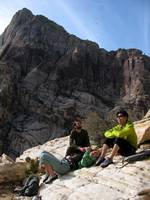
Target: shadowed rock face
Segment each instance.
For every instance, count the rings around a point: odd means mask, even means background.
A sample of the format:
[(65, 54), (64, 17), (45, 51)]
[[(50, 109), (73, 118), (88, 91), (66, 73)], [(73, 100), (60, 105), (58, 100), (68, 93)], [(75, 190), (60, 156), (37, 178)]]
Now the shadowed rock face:
[[(62, 27), (42, 16), (34, 16), (28, 9), (23, 9), (15, 14), (10, 24), (0, 37), (0, 134), (0, 151), (6, 153), (12, 157), (16, 157), (26, 149), (37, 144), (42, 144), (47, 140), (65, 135), (70, 128), (72, 120), (77, 116), (86, 117), (90, 111), (98, 112), (103, 120), (109, 120), (113, 112), (120, 107), (126, 108), (129, 112), (133, 120), (141, 119), (149, 108), (150, 90), (150, 58), (142, 54), (141, 50), (133, 49), (126, 50), (121, 48), (117, 51), (108, 52), (100, 48), (96, 43), (80, 39), (75, 36), (68, 33)], [(106, 119), (106, 112), (108, 113)]]

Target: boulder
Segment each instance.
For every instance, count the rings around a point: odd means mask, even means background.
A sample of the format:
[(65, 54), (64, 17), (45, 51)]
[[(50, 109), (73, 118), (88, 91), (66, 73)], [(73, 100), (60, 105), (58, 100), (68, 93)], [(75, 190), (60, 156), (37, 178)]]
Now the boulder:
[(150, 119), (143, 119), (145, 120), (138, 121), (134, 123), (135, 130), (138, 138), (138, 144), (141, 144), (149, 141), (150, 144)]
[(3, 183), (14, 182), (23, 180), (25, 177), (25, 171), (26, 167), (24, 162), (16, 162), (11, 159), (11, 158), (6, 155), (3, 154), (1, 158), (0, 167), (0, 184)]
[(150, 118), (150, 108), (144, 117), (145, 118)]

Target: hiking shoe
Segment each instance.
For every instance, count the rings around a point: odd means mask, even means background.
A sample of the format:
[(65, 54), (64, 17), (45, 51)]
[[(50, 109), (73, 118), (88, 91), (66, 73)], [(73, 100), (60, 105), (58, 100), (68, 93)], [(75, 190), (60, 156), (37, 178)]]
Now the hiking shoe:
[(18, 192), (22, 191), (22, 188), (16, 188), (15, 187), (14, 192)]
[(47, 179), (50, 177), (48, 176), (50, 175), (46, 174), (43, 180), (43, 184), (46, 180), (47, 182)]
[(99, 157), (96, 162), (95, 165), (95, 166), (99, 166), (101, 163), (105, 161), (105, 158), (103, 157)]
[(20, 191), (18, 194), (18, 196), (25, 196), (24, 191)]
[(53, 176), (51, 177), (50, 175), (49, 177), (45, 182), (45, 184), (49, 184), (53, 182), (54, 180), (58, 179), (58, 175)]
[(105, 159), (103, 162), (102, 162), (100, 166), (103, 168), (104, 168), (113, 163), (112, 159), (110, 158)]

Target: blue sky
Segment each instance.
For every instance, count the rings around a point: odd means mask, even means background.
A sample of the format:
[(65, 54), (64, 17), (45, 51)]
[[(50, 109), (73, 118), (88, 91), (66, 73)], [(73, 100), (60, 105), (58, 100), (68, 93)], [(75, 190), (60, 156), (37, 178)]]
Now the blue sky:
[(97, 42), (101, 48), (104, 48), (109, 51), (112, 50), (116, 50), (119, 48), (137, 48), (141, 50), (146, 54), (150, 56), (150, 0), (0, 0), (0, 35), (9, 23), (13, 15), (19, 10), (25, 7), (31, 10), (35, 15), (39, 14), (43, 15), (59, 24), (65, 28), (68, 32), (77, 36), (82, 39), (86, 39)]

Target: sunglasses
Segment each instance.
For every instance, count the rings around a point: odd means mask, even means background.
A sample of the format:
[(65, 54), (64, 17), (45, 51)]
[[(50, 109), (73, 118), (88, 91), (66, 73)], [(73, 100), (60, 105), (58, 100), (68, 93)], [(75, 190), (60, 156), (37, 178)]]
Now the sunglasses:
[(117, 118), (121, 118), (125, 116), (123, 115), (118, 115)]
[(78, 124), (78, 122), (74, 122), (73, 125), (73, 126), (77, 126)]

